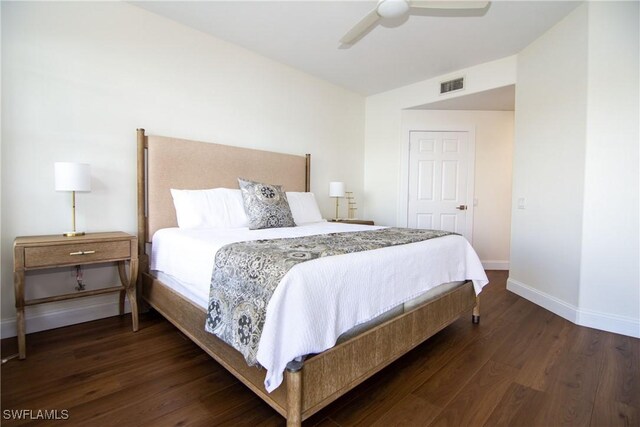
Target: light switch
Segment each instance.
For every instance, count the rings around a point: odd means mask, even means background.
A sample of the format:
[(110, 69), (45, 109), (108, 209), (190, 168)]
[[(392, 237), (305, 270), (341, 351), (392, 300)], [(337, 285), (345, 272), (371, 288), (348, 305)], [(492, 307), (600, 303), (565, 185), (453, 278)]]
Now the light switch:
[(519, 209), (525, 209), (526, 207), (526, 199), (524, 198), (518, 198), (517, 203), (518, 210)]

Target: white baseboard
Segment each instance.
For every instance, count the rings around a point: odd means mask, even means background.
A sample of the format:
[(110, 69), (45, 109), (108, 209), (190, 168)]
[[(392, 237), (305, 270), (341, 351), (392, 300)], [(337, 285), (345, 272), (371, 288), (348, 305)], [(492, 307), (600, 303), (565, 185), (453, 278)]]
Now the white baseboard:
[(620, 334), (637, 338), (640, 338), (640, 320), (624, 316), (581, 309), (578, 314), (578, 324), (583, 326)]
[[(119, 302), (100, 302), (93, 305), (54, 310), (30, 315), (27, 310), (25, 318), (25, 328), (27, 334), (71, 325), (114, 316), (119, 314)], [(2, 319), (0, 329), (1, 338), (7, 338), (16, 336), (17, 332), (16, 325), (16, 317), (8, 319)], [(125, 312), (130, 312), (129, 304), (127, 300), (125, 302)]]
[(574, 306), (546, 293), (540, 291), (514, 279), (509, 278), (507, 281), (507, 290), (512, 292), (558, 315), (578, 325), (638, 338), (640, 338), (640, 319), (636, 319), (628, 317), (582, 309)]
[(481, 262), (485, 270), (509, 270), (509, 261), (507, 260), (482, 260)]
[(577, 316), (578, 308), (555, 297), (540, 291), (516, 280), (509, 278), (507, 281), (507, 290), (508, 290), (544, 308), (574, 323), (577, 323)]

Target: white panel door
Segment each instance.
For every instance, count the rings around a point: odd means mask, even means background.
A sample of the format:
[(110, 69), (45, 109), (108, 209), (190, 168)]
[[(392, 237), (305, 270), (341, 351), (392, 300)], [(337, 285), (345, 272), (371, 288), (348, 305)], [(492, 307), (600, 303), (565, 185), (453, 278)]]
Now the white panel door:
[(409, 166), (408, 226), (414, 228), (425, 228), (451, 231), (461, 234), (471, 241), (472, 221), (467, 191), (468, 179), (468, 162), (472, 161), (470, 157), (468, 132), (437, 132), (412, 131), (410, 135)]

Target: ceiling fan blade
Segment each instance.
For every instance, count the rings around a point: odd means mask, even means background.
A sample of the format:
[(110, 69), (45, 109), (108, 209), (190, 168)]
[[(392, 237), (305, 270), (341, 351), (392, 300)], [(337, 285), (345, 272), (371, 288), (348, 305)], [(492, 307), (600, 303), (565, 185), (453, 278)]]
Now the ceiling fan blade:
[(377, 9), (375, 9), (370, 12), (362, 19), (341, 38), (340, 41), (343, 44), (349, 45), (354, 43), (361, 37), (372, 27), (381, 19), (377, 12)]
[(445, 1), (447, 0), (439, 1), (430, 1), (414, 0), (410, 2), (411, 8), (438, 9), (485, 9), (490, 2), (488, 1)]

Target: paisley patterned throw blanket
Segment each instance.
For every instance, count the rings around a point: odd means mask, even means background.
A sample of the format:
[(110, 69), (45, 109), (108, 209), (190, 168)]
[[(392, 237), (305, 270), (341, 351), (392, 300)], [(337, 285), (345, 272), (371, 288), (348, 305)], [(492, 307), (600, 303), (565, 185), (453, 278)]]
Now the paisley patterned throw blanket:
[(302, 237), (250, 241), (234, 243), (222, 247), (216, 254), (211, 283), (207, 317), (205, 329), (214, 334), (241, 352), (249, 365), (257, 364), (256, 357), (260, 338), (265, 319), (267, 305), (275, 289), (287, 272), (298, 263), (324, 257), (351, 253), (417, 242), (453, 234), (445, 231), (398, 228), (383, 228), (385, 229), (306, 236)]

